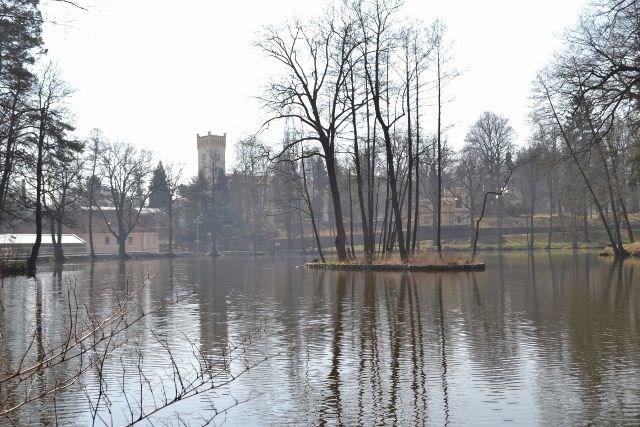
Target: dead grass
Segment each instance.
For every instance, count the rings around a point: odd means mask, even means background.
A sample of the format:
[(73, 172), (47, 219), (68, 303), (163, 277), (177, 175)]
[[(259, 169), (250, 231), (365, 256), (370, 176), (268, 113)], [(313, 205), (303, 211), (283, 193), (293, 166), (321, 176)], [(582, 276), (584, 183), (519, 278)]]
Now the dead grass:
[[(628, 252), (630, 256), (635, 257), (640, 257), (640, 242), (634, 242), (636, 243), (631, 243), (623, 244), (623, 248)], [(613, 249), (609, 246), (603, 250), (600, 255), (607, 256), (613, 256)]]
[[(470, 255), (453, 252), (443, 252), (441, 257), (435, 252), (428, 251), (416, 254), (410, 257), (407, 264), (419, 266), (436, 265), (465, 265), (472, 264)], [(387, 256), (374, 258), (371, 264), (384, 265), (404, 265), (398, 254)], [(360, 257), (344, 261), (339, 261), (336, 259), (328, 259), (327, 264), (364, 264), (364, 258)], [(477, 257), (473, 264), (482, 262)]]

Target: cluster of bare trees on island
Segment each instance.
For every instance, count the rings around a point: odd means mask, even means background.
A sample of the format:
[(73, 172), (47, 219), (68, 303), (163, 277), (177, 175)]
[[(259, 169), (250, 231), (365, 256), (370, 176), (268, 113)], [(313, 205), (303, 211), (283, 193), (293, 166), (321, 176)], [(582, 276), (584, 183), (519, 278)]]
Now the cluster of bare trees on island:
[[(309, 22), (294, 21), (283, 28), (268, 28), (256, 44), (270, 57), (282, 65), (282, 75), (269, 86), (263, 98), (264, 105), (275, 114), (271, 120), (288, 119), (299, 125), (300, 129), (275, 157), (299, 160), (318, 155), (324, 160), (335, 219), (335, 245), (338, 258), (344, 260), (349, 256), (343, 213), (343, 201), (337, 176), (340, 161), (353, 164), (359, 214), (366, 258), (372, 260), (375, 250), (375, 224), (379, 177), (384, 177), (387, 195), (383, 228), (386, 251), (396, 246), (403, 261), (416, 249), (417, 211), (421, 194), (419, 184), (423, 161), (433, 163), (438, 184), (437, 199), (441, 199), (444, 150), (441, 123), (442, 92), (444, 84), (455, 75), (448, 67), (448, 52), (444, 25), (438, 20), (424, 30), (418, 25), (400, 25), (397, 17), (402, 4), (392, 1), (343, 3), (339, 9), (332, 8), (323, 16)], [(421, 96), (426, 85), (435, 85), (437, 92), (438, 131), (432, 141), (421, 136), (420, 119)], [(435, 80), (425, 76), (429, 63), (436, 70)], [(436, 240), (440, 251), (439, 231)]]
[[(430, 25), (403, 21), (401, 2), (394, 0), (367, 0), (342, 3), (313, 20), (290, 22), (280, 28), (267, 28), (255, 44), (282, 69), (266, 89), (261, 101), (272, 115), (265, 125), (284, 120), (297, 129), (272, 156), (274, 160), (291, 166), (276, 168), (297, 176), (303, 183), (302, 206), (314, 223), (306, 187), (306, 160), (317, 156), (323, 160), (333, 209), (336, 254), (341, 261), (351, 256), (345, 224), (345, 199), (349, 204), (349, 220), (361, 229), (366, 260), (396, 249), (405, 262), (416, 249), (422, 197), (429, 201), (434, 227), (434, 245), (441, 254), (442, 190), (450, 191), (468, 210), (472, 249), (475, 256), (481, 219), (490, 211), (500, 223), (505, 214), (525, 216), (529, 248), (534, 246), (534, 213), (548, 211), (549, 248), (555, 215), (577, 243), (578, 220), (583, 219), (585, 237), (588, 241), (588, 219), (595, 213), (615, 254), (624, 255), (622, 229), (626, 228), (628, 241), (634, 242), (629, 208), (638, 209), (637, 181), (640, 80), (640, 2), (632, 0), (602, 0), (588, 6), (576, 27), (566, 31), (565, 46), (534, 82), (531, 118), (532, 135), (524, 146), (515, 146), (515, 135), (506, 117), (487, 111), (470, 127), (461, 150), (454, 153), (446, 138), (442, 106), (447, 106), (447, 83), (458, 74), (451, 63), (451, 53), (444, 24), (437, 20)], [(426, 135), (425, 121), (436, 130)], [(383, 215), (382, 225), (378, 225), (379, 208)]]

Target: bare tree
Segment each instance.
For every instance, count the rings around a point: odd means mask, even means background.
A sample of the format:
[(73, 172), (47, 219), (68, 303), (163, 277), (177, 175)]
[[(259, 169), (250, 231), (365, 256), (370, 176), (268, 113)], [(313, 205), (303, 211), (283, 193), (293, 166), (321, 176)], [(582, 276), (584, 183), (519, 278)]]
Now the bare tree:
[[(496, 189), (501, 188), (501, 183), (504, 181), (505, 173), (511, 173), (507, 167), (507, 163), (513, 149), (514, 132), (506, 117), (488, 111), (481, 114), (478, 120), (472, 125), (467, 134), (466, 141), (469, 145), (480, 158), (485, 168), (488, 180), (487, 188), (492, 189)], [(502, 192), (498, 192), (497, 197), (496, 210), (496, 214), (498, 218), (498, 234), (499, 244), (502, 240), (502, 231), (501, 227), (503, 211)]]
[[(539, 77), (536, 90), (539, 108), (556, 123), (570, 157), (578, 171), (592, 199), (615, 255), (626, 256), (621, 237), (619, 212), (625, 218), (624, 199), (619, 196), (616, 172), (616, 157), (612, 156), (611, 135), (616, 119), (620, 117), (637, 126), (639, 117), (636, 106), (640, 98), (638, 82), (640, 78), (639, 44), (640, 38), (640, 3), (636, 0), (603, 0), (592, 3), (586, 10), (576, 27), (567, 31), (564, 50), (557, 55), (553, 62)], [(598, 176), (592, 175), (586, 163), (581, 160), (581, 153), (589, 153), (599, 164)], [(603, 184), (604, 192), (599, 192), (598, 184)], [(611, 219), (607, 218), (607, 211), (611, 212)]]
[(168, 218), (168, 236), (169, 246), (168, 251), (169, 255), (173, 255), (174, 228), (175, 220), (175, 205), (178, 198), (178, 195), (181, 185), (183, 170), (182, 166), (170, 163), (165, 166), (166, 180), (168, 193), (167, 202), (167, 207), (166, 211)]
[(301, 174), (302, 180), (299, 188), (307, 208), (307, 213), (311, 221), (317, 249), (319, 255), (322, 262), (325, 263), (325, 259), (318, 229), (311, 199), (308, 189), (307, 173), (306, 169), (305, 160), (307, 156), (313, 155), (316, 153), (305, 153), (303, 144), (302, 150), (301, 163)]
[(448, 44), (445, 39), (446, 27), (442, 21), (436, 20), (432, 25), (430, 33), (430, 44), (433, 50), (432, 55), (432, 62), (434, 62), (436, 70), (436, 82), (437, 121), (436, 140), (437, 200), (436, 217), (436, 244), (439, 256), (442, 254), (441, 237), (441, 227), (442, 193), (443, 185), (442, 181), (443, 167), (443, 149), (442, 138), (443, 130), (442, 126), (443, 90), (444, 85), (450, 80), (457, 75), (456, 71), (447, 69), (447, 63), (451, 60), (448, 49)]
[[(540, 87), (540, 96), (548, 102), (547, 107), (551, 116), (555, 121), (557, 125), (568, 152), (591, 196), (593, 202), (598, 212), (609, 241), (613, 249), (616, 256), (624, 256), (625, 252), (621, 240), (615, 238), (608, 220), (605, 214), (603, 206), (585, 167), (578, 157), (579, 153), (576, 149), (574, 138), (569, 133), (566, 127), (567, 123), (562, 120), (557, 108), (559, 105), (571, 120), (583, 120), (579, 117), (584, 116), (583, 104), (580, 100), (580, 94), (577, 95), (578, 102), (561, 103), (556, 100), (555, 101), (549, 86), (541, 75), (538, 80)], [(601, 133), (590, 130), (587, 141), (583, 141), (583, 146), (589, 147), (600, 143), (601, 139)], [(556, 87), (555, 96), (562, 94), (562, 82), (548, 77), (553, 82), (560, 85), (560, 87)], [(613, 213), (615, 223), (615, 212), (616, 210), (614, 205)], [(619, 225), (617, 225), (618, 233), (619, 235)]]
[(236, 145), (236, 158), (234, 179), (238, 181), (235, 188), (241, 193), (241, 209), (250, 235), (254, 237), (254, 251), (257, 250), (256, 238), (264, 232), (266, 212), (268, 199), (267, 189), (272, 171), (272, 165), (269, 160), (270, 156), (270, 148), (253, 136), (240, 141)]
[(273, 116), (266, 124), (276, 120), (293, 119), (298, 120), (306, 128), (301, 137), (291, 142), (292, 145), (305, 141), (314, 141), (320, 145), (328, 176), (336, 228), (335, 242), (338, 259), (347, 260), (346, 240), (339, 186), (337, 176), (337, 136), (348, 123), (350, 117), (351, 107), (344, 97), (344, 93), (350, 74), (350, 59), (358, 44), (354, 23), (343, 14), (337, 20), (333, 11), (329, 11), (326, 16), (315, 22), (302, 23), (298, 21), (287, 24), (283, 29), (268, 28), (256, 44), (265, 53), (283, 67), (281, 78), (269, 85), (262, 100), (265, 106), (272, 112)]
[(42, 240), (43, 224), (43, 199), (44, 195), (43, 188), (45, 178), (44, 171), (44, 163), (48, 154), (57, 147), (64, 146), (68, 141), (65, 137), (66, 132), (73, 129), (66, 121), (66, 112), (63, 102), (71, 94), (64, 83), (57, 75), (57, 73), (49, 63), (44, 69), (38, 85), (34, 109), (32, 116), (32, 121), (34, 129), (32, 135), (35, 152), (35, 174), (34, 178), (35, 196), (35, 211), (36, 237), (27, 264), (29, 271), (35, 274), (36, 264)]
[[(391, 106), (392, 88), (389, 73), (389, 66), (392, 51), (397, 48), (397, 38), (392, 26), (394, 17), (400, 6), (398, 1), (389, 2), (381, 0), (374, 0), (371, 5), (363, 4), (359, 10), (360, 26), (367, 47), (365, 51), (368, 57), (365, 63), (365, 72), (377, 124), (382, 131), (386, 154), (387, 177), (391, 197), (390, 201), (394, 220), (394, 228), (398, 241), (398, 249), (403, 262), (408, 262), (408, 256), (403, 225), (398, 187), (391, 129), (404, 115), (404, 111), (398, 114), (394, 114), (395, 110)], [(402, 105), (402, 95), (399, 101)]]
[(463, 194), (455, 194), (462, 205), (466, 207), (469, 213), (469, 219), (470, 241), (473, 245), (473, 235), (474, 237), (476, 215), (478, 207), (481, 202), (481, 197), (485, 180), (484, 170), (479, 157), (472, 148), (467, 145), (460, 152), (458, 157), (455, 171), (455, 175), (458, 181), (462, 184)]
[[(100, 154), (100, 173), (105, 198), (112, 205), (108, 207), (97, 206), (108, 229), (118, 242), (118, 254), (122, 259), (127, 257), (126, 248), (127, 238), (139, 222), (140, 217), (150, 193), (150, 189), (147, 182), (151, 173), (151, 154), (147, 151), (138, 149), (129, 143), (117, 142), (106, 144)], [(115, 216), (116, 224), (111, 223), (110, 213), (112, 207)]]
[(96, 258), (93, 237), (93, 210), (96, 204), (95, 196), (96, 188), (96, 182), (98, 179), (96, 176), (96, 170), (98, 162), (98, 153), (100, 149), (102, 136), (99, 129), (93, 129), (90, 141), (92, 148), (90, 156), (91, 168), (91, 173), (89, 177), (87, 201), (88, 209), (88, 227), (90, 251), (90, 256), (92, 259)]
[(60, 147), (48, 156), (46, 163), (45, 180), (43, 184), (43, 205), (50, 222), (50, 230), (55, 262), (60, 265), (65, 259), (63, 251), (62, 238), (62, 231), (63, 225), (70, 225), (69, 212), (74, 206), (79, 207), (81, 198), (83, 193), (81, 181), (84, 165), (79, 152), (80, 147), (74, 144), (70, 147)]

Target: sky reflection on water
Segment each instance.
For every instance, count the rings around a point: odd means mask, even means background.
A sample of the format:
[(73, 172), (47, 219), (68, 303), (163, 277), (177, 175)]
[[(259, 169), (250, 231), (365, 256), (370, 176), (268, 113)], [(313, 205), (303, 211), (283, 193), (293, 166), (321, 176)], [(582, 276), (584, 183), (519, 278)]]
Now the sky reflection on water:
[[(150, 309), (179, 291), (187, 291), (197, 284), (197, 292), (191, 300), (153, 315), (147, 324), (170, 343), (187, 364), (191, 349), (183, 344), (186, 336), (206, 352), (217, 353), (221, 342), (236, 342), (264, 326), (265, 334), (251, 345), (250, 357), (271, 357), (217, 392), (187, 401), (157, 416), (156, 421), (171, 416), (176, 410), (193, 423), (214, 404), (221, 407), (235, 399), (251, 399), (228, 412), (226, 422), (233, 425), (282, 423), (325, 424), (493, 424), (510, 421), (520, 424), (640, 423), (639, 280), (635, 271), (640, 262), (628, 259), (622, 266), (590, 254), (553, 254), (533, 253), (492, 254), (485, 256), (486, 272), (448, 273), (412, 273), (315, 272), (300, 268), (301, 259), (261, 258), (194, 258), (67, 265), (61, 274), (45, 272), (38, 279), (6, 278), (2, 292), (4, 311), (0, 312), (0, 358), (13, 364), (26, 347), (24, 333), (40, 315), (46, 342), (54, 342), (64, 331), (64, 311), (67, 285), (75, 281), (77, 292), (93, 312), (105, 314), (114, 289), (121, 289), (143, 277), (156, 275), (138, 297), (141, 306)], [(88, 403), (79, 387), (57, 398), (58, 422), (85, 424), (88, 420)], [(140, 343), (148, 368), (159, 374), (167, 367), (156, 342), (143, 333)], [(21, 423), (51, 422), (52, 402), (30, 405), (18, 415)], [(124, 401), (117, 397), (111, 402), (116, 425), (126, 420)], [(115, 389), (122, 376), (114, 365), (108, 373)], [(91, 377), (83, 385), (92, 391)]]

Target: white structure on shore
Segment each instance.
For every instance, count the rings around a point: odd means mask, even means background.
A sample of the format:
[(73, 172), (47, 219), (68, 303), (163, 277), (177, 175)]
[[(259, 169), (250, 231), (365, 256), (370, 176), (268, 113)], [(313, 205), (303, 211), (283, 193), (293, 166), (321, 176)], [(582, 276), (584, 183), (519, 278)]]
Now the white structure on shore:
[(210, 130), (207, 135), (200, 136), (198, 133), (197, 138), (198, 162), (198, 173), (205, 176), (210, 176), (212, 169), (215, 169), (216, 175), (223, 174), (225, 170), (226, 132), (222, 135), (212, 135)]

